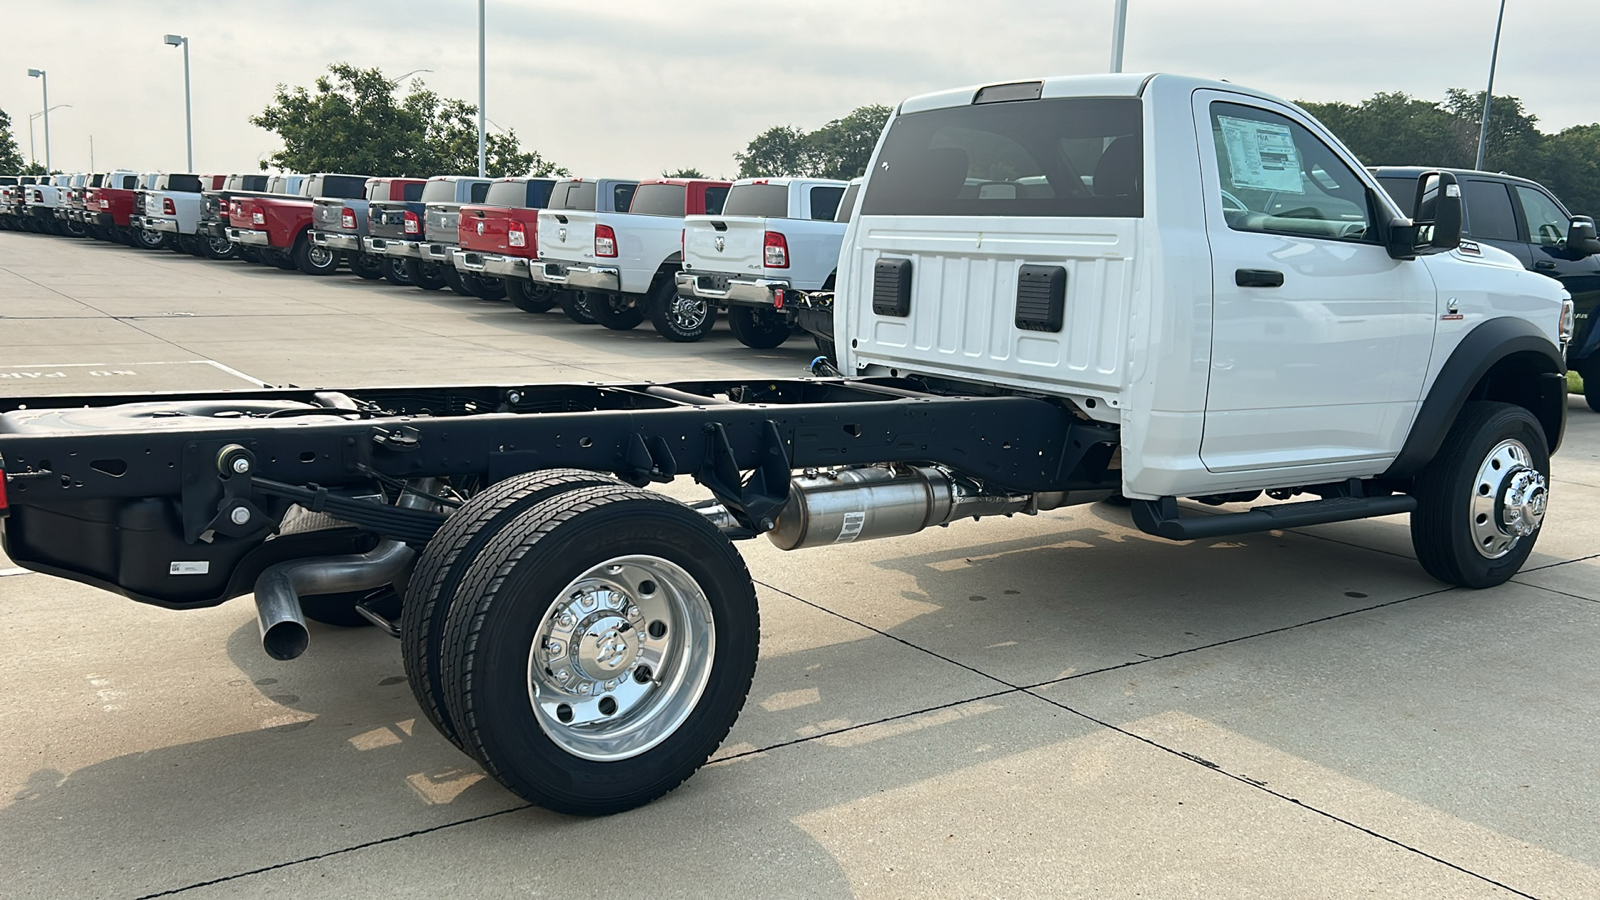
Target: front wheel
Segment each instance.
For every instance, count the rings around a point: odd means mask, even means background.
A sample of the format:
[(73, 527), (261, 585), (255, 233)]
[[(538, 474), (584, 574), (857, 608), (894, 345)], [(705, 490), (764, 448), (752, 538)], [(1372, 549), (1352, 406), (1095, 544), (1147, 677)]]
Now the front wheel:
[(744, 345), (753, 349), (773, 349), (784, 343), (792, 333), (791, 326), (782, 313), (775, 310), (737, 304), (729, 309), (729, 325), (736, 338)]
[(302, 234), (297, 240), (292, 251), (293, 258), (296, 265), (303, 273), (310, 275), (331, 275), (339, 268), (341, 254), (333, 249), (312, 243), (308, 237)]
[(450, 611), (443, 651), (447, 700), (467, 746), (491, 774), (511, 791), (550, 810), (577, 815), (608, 815), (640, 806), (674, 789), (705, 763), (731, 729), (751, 688), (759, 641), (759, 614), (750, 575), (730, 541), (697, 512), (667, 497), (628, 487), (597, 487), (558, 494), (518, 515), (472, 565)]
[(1412, 542), (1420, 563), (1433, 578), (1463, 587), (1484, 588), (1502, 584), (1517, 572), (1531, 553), (1543, 520), (1548, 500), (1549, 456), (1543, 428), (1530, 412), (1521, 407), (1501, 402), (1473, 401), (1465, 404), (1435, 457), (1415, 480), (1413, 492), (1419, 505), (1411, 517)]
[(679, 296), (672, 280), (665, 280), (649, 300), (651, 324), (660, 335), (670, 341), (682, 343), (697, 342), (709, 335), (715, 326), (718, 310), (711, 302), (703, 298)]
[(604, 327), (610, 330), (624, 331), (633, 329), (643, 322), (644, 315), (638, 304), (630, 302), (630, 295), (611, 293), (593, 293), (588, 295), (589, 308), (596, 321)]
[(517, 278), (509, 278), (505, 280), (508, 297), (514, 305), (525, 312), (534, 313), (545, 313), (556, 305), (554, 293), (547, 285), (534, 283), (530, 280)]
[(1587, 404), (1592, 411), (1600, 412), (1600, 357), (1595, 357), (1581, 362), (1579, 369), (1584, 388), (1584, 396)]

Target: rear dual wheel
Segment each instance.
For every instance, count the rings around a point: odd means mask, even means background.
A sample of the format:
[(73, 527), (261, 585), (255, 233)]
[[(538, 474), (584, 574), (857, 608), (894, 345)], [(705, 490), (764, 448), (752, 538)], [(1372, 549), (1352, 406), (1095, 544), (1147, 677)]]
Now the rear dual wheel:
[(441, 264), (440, 268), (444, 275), (446, 285), (455, 293), (462, 296), (474, 296), (473, 292), (468, 286), (461, 273), (452, 264)]
[(296, 241), (291, 252), (296, 266), (302, 272), (309, 275), (330, 275), (337, 271), (342, 257), (340, 252), (327, 247), (315, 244), (303, 233)]
[(653, 291), (648, 303), (653, 327), (663, 337), (672, 342), (686, 343), (700, 341), (713, 330), (719, 310), (705, 298), (679, 296), (673, 280), (664, 280)]
[(585, 292), (572, 290), (564, 290), (559, 292), (559, 303), (564, 314), (568, 316), (571, 320), (580, 324), (595, 324), (597, 320), (591, 309), (589, 297)]
[(461, 273), (460, 277), (470, 292), (481, 299), (492, 301), (503, 300), (507, 295), (507, 289), (505, 279), (471, 273)]
[(445, 267), (433, 262), (412, 258), (408, 258), (403, 261), (407, 280), (411, 285), (430, 291), (436, 291), (446, 286), (448, 282)]
[(214, 260), (227, 260), (235, 258), (239, 255), (239, 247), (224, 236), (218, 236), (212, 235), (205, 238), (204, 252), (207, 257)]
[(505, 282), (507, 289), (507, 295), (511, 302), (521, 310), (531, 313), (545, 313), (556, 305), (555, 293), (547, 285), (534, 283), (530, 280), (517, 278), (507, 278)]
[(602, 486), (558, 492), (500, 525), (468, 568), (450, 603), (441, 649), (443, 700), (465, 747), (501, 783), (524, 798), (560, 813), (606, 815), (643, 805), (673, 789), (705, 763), (735, 722), (752, 683), (759, 639), (759, 615), (750, 576), (733, 545), (700, 514), (667, 497), (626, 486)]
[(734, 335), (742, 344), (753, 349), (773, 349), (784, 343), (794, 330), (783, 313), (774, 310), (751, 306), (735, 305), (729, 309), (729, 326)]
[(165, 233), (149, 229), (140, 228), (135, 231), (137, 246), (143, 249), (152, 250), (160, 250), (167, 249), (172, 245), (171, 236)]
[(595, 320), (607, 329), (621, 331), (631, 330), (641, 324), (644, 318), (644, 312), (638, 301), (643, 299), (637, 295), (603, 292), (587, 293), (589, 309)]
[(365, 280), (378, 280), (384, 278), (384, 260), (365, 253), (351, 252), (346, 255), (346, 261), (353, 273)]

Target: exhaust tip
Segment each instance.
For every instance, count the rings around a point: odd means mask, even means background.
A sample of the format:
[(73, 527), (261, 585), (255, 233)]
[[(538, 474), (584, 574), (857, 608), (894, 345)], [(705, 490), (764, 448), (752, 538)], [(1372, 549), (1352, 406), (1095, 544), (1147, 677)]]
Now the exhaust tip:
[(304, 653), (309, 645), (309, 632), (303, 623), (290, 620), (278, 622), (266, 629), (262, 636), (262, 645), (264, 650), (271, 658), (282, 661), (295, 659)]

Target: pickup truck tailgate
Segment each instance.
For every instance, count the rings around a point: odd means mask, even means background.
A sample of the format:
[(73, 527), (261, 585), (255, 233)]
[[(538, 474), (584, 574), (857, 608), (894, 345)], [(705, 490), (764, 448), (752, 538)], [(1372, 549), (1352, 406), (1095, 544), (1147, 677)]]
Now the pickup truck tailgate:
[(313, 229), (326, 232), (334, 232), (345, 230), (342, 225), (341, 215), (345, 205), (345, 200), (337, 198), (318, 198), (313, 201)]
[(538, 215), (538, 244), (542, 258), (571, 262), (594, 262), (594, 228), (598, 213), (587, 210), (543, 210)]
[[(769, 220), (765, 218), (711, 216), (707, 217), (688, 217), (684, 227), (684, 267), (686, 271), (743, 275), (764, 273), (763, 258), (765, 236)], [(772, 273), (782, 274), (783, 270), (773, 268)]]

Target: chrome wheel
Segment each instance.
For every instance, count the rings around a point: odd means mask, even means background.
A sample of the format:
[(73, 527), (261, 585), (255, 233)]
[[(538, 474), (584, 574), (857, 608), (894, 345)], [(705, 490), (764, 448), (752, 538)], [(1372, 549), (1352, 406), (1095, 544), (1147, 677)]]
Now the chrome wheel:
[(234, 252), (234, 245), (227, 237), (210, 236), (207, 241), (207, 245), (213, 254), (220, 256), (225, 256)]
[(1548, 487), (1544, 475), (1534, 468), (1529, 450), (1518, 440), (1503, 440), (1494, 446), (1480, 465), (1473, 485), (1470, 506), (1474, 547), (1486, 559), (1499, 559), (1512, 551), (1520, 540), (1534, 533), (1542, 523), (1548, 498)]
[(677, 564), (656, 556), (622, 556), (593, 567), (568, 584), (542, 620), (531, 649), (528, 670), (529, 694), (536, 718), (545, 734), (566, 752), (593, 761), (616, 761), (638, 756), (672, 735), (690, 714), (706, 689), (716, 645), (710, 602), (696, 581)]
[(671, 304), (669, 315), (674, 325), (685, 332), (693, 332), (702, 327), (711, 311), (708, 302), (702, 298), (690, 298), (675, 296)]
[(314, 245), (308, 249), (307, 257), (312, 266), (319, 269), (331, 267), (334, 263), (334, 253), (330, 248)]

